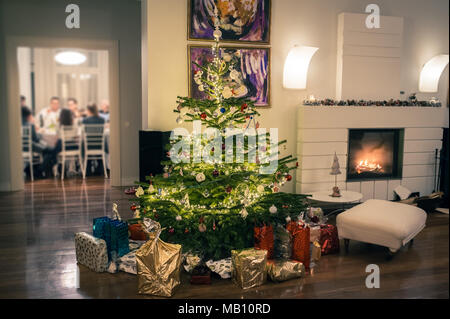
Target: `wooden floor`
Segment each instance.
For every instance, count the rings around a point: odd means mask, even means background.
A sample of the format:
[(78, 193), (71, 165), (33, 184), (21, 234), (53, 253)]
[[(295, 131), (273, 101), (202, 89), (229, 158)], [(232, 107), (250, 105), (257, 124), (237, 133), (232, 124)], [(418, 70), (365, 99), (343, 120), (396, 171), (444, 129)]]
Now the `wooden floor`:
[[(123, 189), (109, 187), (109, 181), (94, 177), (83, 182), (79, 179), (68, 179), (62, 183), (59, 179), (43, 180), (27, 183), (25, 191), (10, 193), (0, 193), (0, 298), (148, 298), (137, 294), (137, 277), (124, 273), (96, 273), (76, 264), (74, 246), (74, 233), (81, 231), (91, 232), (93, 218), (110, 213), (112, 201), (117, 201), (123, 218), (130, 217), (128, 197), (123, 193)], [(417, 236), (413, 247), (402, 249), (391, 262), (384, 261), (385, 250), (380, 247), (351, 242), (349, 254), (323, 256), (314, 272), (304, 278), (278, 284), (268, 283), (260, 287), (244, 291), (238, 288), (229, 280), (214, 280), (212, 286), (191, 286), (186, 275), (182, 276), (183, 283), (173, 298), (449, 298), (449, 225), (448, 214), (431, 214), (428, 218), (427, 227)], [(369, 264), (378, 264), (381, 270), (380, 289), (365, 288), (365, 267)]]

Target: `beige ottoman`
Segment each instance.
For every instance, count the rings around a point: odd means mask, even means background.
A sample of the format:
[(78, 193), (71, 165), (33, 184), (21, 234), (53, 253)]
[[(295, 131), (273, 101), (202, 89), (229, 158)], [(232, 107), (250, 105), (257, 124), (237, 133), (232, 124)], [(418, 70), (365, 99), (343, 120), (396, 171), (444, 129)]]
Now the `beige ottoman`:
[(336, 221), (339, 237), (345, 239), (346, 251), (348, 247), (349, 240), (355, 240), (378, 245), (388, 247), (391, 253), (394, 253), (413, 239), (425, 226), (427, 215), (423, 210), (414, 206), (382, 200), (371, 199), (338, 215)]

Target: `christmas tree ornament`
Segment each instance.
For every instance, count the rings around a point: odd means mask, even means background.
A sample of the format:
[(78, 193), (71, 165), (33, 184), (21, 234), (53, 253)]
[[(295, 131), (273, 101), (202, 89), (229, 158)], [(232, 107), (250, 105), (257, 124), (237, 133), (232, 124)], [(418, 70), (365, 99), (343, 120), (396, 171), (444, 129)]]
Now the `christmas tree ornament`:
[(176, 120), (176, 123), (180, 125), (181, 124), (183, 123), (183, 118), (180, 116), (178, 116)]
[(218, 170), (214, 170), (213, 172), (213, 176), (215, 177), (219, 176), (219, 171)]
[(185, 234), (189, 233), (189, 229), (187, 228), (186, 227), (184, 232)]
[(182, 219), (183, 218), (179, 215), (176, 216), (176, 221), (181, 221)]
[(169, 173), (165, 172), (164, 174), (163, 172), (163, 177), (167, 179), (168, 177), (169, 179)]
[(140, 211), (137, 207), (135, 211), (134, 209), (134, 213), (133, 218), (135, 219), (139, 219), (141, 218)]
[(243, 208), (240, 213), (240, 214), (243, 219), (247, 219), (246, 218), (248, 215), (248, 213), (246, 209), (244, 208)]
[(203, 193), (203, 195), (206, 199), (207, 198), (210, 196), (210, 192), (207, 190), (206, 189)]
[(216, 224), (214, 220), (213, 222), (213, 227), (212, 228), (214, 232), (216, 229)]
[(222, 107), (221, 109), (220, 107), (220, 111), (222, 114), (226, 112), (226, 109)]
[(202, 224), (199, 224), (198, 228), (200, 232), (205, 232), (206, 230), (206, 225), (204, 223), (200, 223)]
[(148, 189), (148, 193), (152, 193), (156, 190), (155, 189), (153, 185), (151, 181)]
[(213, 32), (213, 36), (217, 39), (220, 39), (222, 35), (222, 32), (220, 30), (216, 30)]
[(231, 186), (227, 186), (226, 189), (226, 191), (227, 193), (231, 193), (232, 189), (232, 187)]
[(137, 198), (138, 198), (143, 195), (145, 194), (145, 193), (142, 187), (140, 186), (136, 189), (136, 193), (135, 194)]
[(200, 183), (204, 181), (205, 181), (206, 177), (204, 173), (198, 173), (196, 176), (196, 181)]
[(137, 205), (134, 204), (130, 206), (131, 211), (135, 211), (137, 209)]
[(265, 189), (264, 185), (259, 185), (257, 188), (258, 193), (262, 193), (266, 190)]
[(286, 220), (286, 223), (290, 223), (291, 221), (291, 217), (289, 216), (287, 216), (285, 220)]
[(286, 179), (287, 181), (291, 181), (292, 180), (292, 176), (288, 174), (287, 176), (286, 174)]
[(205, 120), (207, 118), (207, 114), (206, 113), (202, 113), (201, 115), (201, 119)]
[(183, 175), (183, 171), (181, 167), (179, 173), (182, 177)]
[(269, 212), (272, 214), (278, 213), (277, 212), (278, 210), (276, 206), (274, 205), (273, 205), (269, 208)]
[(335, 151), (333, 162), (331, 169), (330, 175), (334, 175), (335, 177), (335, 185), (332, 189), (332, 193), (331, 196), (334, 197), (341, 197), (340, 191), (338, 186), (337, 185), (337, 175), (341, 174), (339, 162), (338, 158)]
[(168, 231), (171, 235), (172, 234), (175, 232), (175, 229), (171, 227), (170, 227)]

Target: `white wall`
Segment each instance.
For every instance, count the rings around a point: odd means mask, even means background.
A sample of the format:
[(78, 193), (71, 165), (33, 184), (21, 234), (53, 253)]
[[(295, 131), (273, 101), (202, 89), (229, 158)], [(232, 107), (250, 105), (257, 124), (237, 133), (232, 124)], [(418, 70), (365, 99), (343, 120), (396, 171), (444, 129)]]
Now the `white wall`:
[[(304, 98), (310, 94), (323, 98), (335, 96), (337, 32), (337, 21), (338, 13), (343, 12), (363, 13), (369, 1), (351, 0), (272, 0), (271, 52), (272, 63), (271, 78), (271, 91), (272, 107), (268, 109), (261, 109), (261, 127), (278, 127), (280, 139), (289, 139), (286, 154), (296, 154), (296, 126), (297, 110)], [(188, 95), (187, 72), (187, 0), (148, 0), (148, 45), (149, 73), (148, 128), (159, 130), (172, 130), (175, 126), (175, 115), (172, 111), (175, 105), (176, 95)], [(423, 64), (433, 56), (440, 53), (448, 53), (448, 14), (449, 4), (447, 0), (382, 0), (375, 2), (380, 5), (382, 15), (404, 17), (404, 34), (401, 89), (408, 93), (417, 91), (419, 74)], [(320, 48), (312, 60), (309, 72), (308, 89), (303, 91), (286, 90), (282, 88), (283, 64), (290, 49), (294, 44), (315, 46)], [(439, 97), (445, 101), (447, 97), (448, 79), (448, 67), (441, 81)], [(285, 185), (285, 191), (295, 191), (295, 182)], [(421, 94), (418, 98), (427, 98), (431, 96)]]

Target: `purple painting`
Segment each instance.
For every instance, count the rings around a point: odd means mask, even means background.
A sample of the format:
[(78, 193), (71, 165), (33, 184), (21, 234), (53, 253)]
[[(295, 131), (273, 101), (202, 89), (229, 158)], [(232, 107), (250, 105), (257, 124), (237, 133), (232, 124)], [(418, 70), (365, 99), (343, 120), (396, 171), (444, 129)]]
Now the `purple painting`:
[(270, 43), (270, 0), (188, 0), (189, 4), (188, 29), (188, 38), (191, 40), (213, 40), (213, 33), (216, 18), (214, 12), (217, 7), (220, 30), (222, 31), (222, 41), (229, 41)]
[[(234, 60), (235, 64), (234, 69), (239, 72), (239, 76), (228, 79), (230, 72), (224, 78), (225, 87), (227, 82), (233, 83), (232, 92), (232, 96), (237, 97), (245, 97), (254, 101), (256, 106), (268, 106), (270, 101), (269, 91), (270, 87), (269, 83), (270, 77), (270, 48), (257, 48), (247, 47), (243, 48), (229, 47), (220, 47), (220, 56), (226, 61)], [(194, 75), (199, 69), (192, 61), (202, 66), (212, 61), (213, 57), (210, 46), (189, 46), (189, 60), (190, 64), (189, 77), (189, 91), (190, 97), (203, 99), (207, 98), (206, 94), (198, 89), (198, 85), (195, 82)]]

